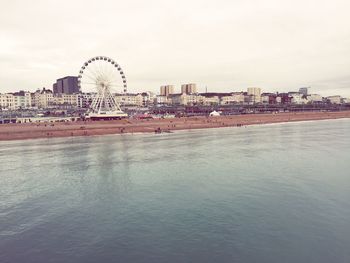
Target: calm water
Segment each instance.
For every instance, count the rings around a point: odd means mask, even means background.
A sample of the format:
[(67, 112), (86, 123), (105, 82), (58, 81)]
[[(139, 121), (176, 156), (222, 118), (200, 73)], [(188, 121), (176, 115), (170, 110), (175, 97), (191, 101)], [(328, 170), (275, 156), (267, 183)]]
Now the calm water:
[(333, 262), (350, 263), (350, 120), (325, 121), (177, 132), (172, 134), (116, 135), (109, 136), (0, 142), (0, 262), (36, 262), (270, 262)]

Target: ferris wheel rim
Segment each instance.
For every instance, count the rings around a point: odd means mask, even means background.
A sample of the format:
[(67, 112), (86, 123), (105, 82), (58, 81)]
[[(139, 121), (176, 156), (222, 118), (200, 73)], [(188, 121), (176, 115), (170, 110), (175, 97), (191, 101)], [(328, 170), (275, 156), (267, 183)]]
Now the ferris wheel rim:
[(109, 63), (116, 68), (120, 75), (122, 80), (123, 90), (125, 94), (127, 91), (127, 83), (125, 75), (123, 70), (119, 64), (116, 61), (109, 57), (105, 56), (96, 56), (94, 57), (93, 57), (84, 62), (82, 67), (80, 69), (78, 77), (78, 86), (81, 91), (82, 86), (81, 85), (81, 80), (85, 72), (85, 76), (86, 74), (86, 70), (88, 70), (88, 66), (94, 62), (97, 61), (104, 61), (108, 63)]

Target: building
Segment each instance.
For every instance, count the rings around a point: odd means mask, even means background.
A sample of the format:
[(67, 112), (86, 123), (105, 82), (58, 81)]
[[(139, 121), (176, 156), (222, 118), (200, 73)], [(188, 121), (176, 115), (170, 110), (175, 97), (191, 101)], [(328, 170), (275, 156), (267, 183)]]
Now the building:
[(146, 92), (142, 92), (141, 94), (142, 98), (142, 102), (143, 106), (155, 105), (153, 104), (156, 103), (156, 96), (154, 92), (148, 91)]
[(290, 95), (291, 94), (285, 93), (278, 93), (276, 99), (276, 103), (281, 104), (291, 104), (292, 98)]
[(172, 85), (163, 85), (165, 86), (161, 86), (160, 89), (160, 96), (169, 96), (170, 94), (174, 94), (174, 86)]
[(94, 97), (96, 94), (94, 93), (81, 93), (77, 94), (77, 106), (80, 108), (89, 108), (92, 103), (92, 101)]
[(244, 101), (244, 96), (243, 92), (233, 92), (231, 93), (219, 93), (220, 103), (222, 105), (238, 104), (242, 104)]
[(309, 87), (303, 87), (299, 89), (299, 93), (300, 93), (306, 96), (308, 95), (308, 91)]
[(291, 98), (291, 103), (294, 104), (304, 104), (308, 102), (307, 100), (307, 96), (301, 93), (297, 92), (290, 92), (288, 93)]
[(68, 76), (63, 78), (57, 79), (56, 83), (53, 84), (53, 93), (56, 94), (62, 94), (62, 93), (66, 94), (70, 94), (79, 93), (80, 91), (78, 84), (78, 77), (72, 76)]
[(259, 88), (253, 87), (251, 87), (247, 89), (247, 94), (248, 96), (252, 96), (252, 103), (261, 103), (261, 89)]
[(52, 91), (45, 88), (41, 89), (43, 90), (38, 89), (34, 94), (31, 95), (33, 96), (32, 105), (38, 108), (42, 108), (43, 109), (51, 107), (54, 103), (54, 98), (53, 93)]
[(143, 105), (143, 97), (141, 93), (135, 93), (137, 94), (129, 93), (119, 93), (115, 94), (115, 101), (121, 106), (133, 106), (142, 107)]
[(13, 110), (15, 109), (15, 102), (13, 94), (0, 94), (0, 109)]
[(201, 105), (203, 104), (204, 98), (203, 96), (197, 94), (193, 94), (177, 93), (178, 94), (173, 94), (169, 95), (168, 99), (168, 103), (172, 104), (173, 105), (182, 105), (186, 106)]
[(3, 109), (14, 110), (31, 108), (32, 105), (31, 100), (31, 96), (30, 92), (20, 91), (19, 92), (3, 94), (0, 94), (0, 108)]
[(350, 98), (342, 98), (342, 103), (347, 104), (349, 104), (350, 102)]
[(192, 94), (197, 93), (197, 89), (196, 84), (192, 83), (188, 84), (185, 84), (181, 85), (181, 93), (184, 94)]
[(171, 98), (170, 100), (169, 96), (158, 95), (156, 98), (156, 101), (157, 105), (166, 105), (171, 104)]
[(321, 95), (317, 94), (309, 94), (308, 96), (307, 94), (307, 99), (309, 103), (322, 103), (323, 101), (323, 99)]
[(261, 102), (264, 104), (275, 104), (278, 102), (276, 101), (277, 95), (274, 93), (262, 93), (261, 96)]
[(26, 109), (31, 108), (32, 105), (31, 100), (31, 94), (30, 92), (20, 91), (18, 92), (12, 93), (14, 97), (14, 105), (15, 109)]
[(168, 101), (169, 99), (170, 104), (175, 105), (187, 105), (187, 98), (186, 94), (178, 93), (176, 94), (170, 94), (168, 97)]
[(59, 94), (55, 94), (57, 95), (53, 97), (53, 105), (66, 106), (78, 106), (78, 95), (80, 94), (66, 94), (63, 93)]
[(218, 96), (205, 96), (202, 101), (204, 101), (200, 104), (207, 106), (211, 106), (218, 105), (220, 104), (220, 100)]
[(201, 93), (199, 94), (200, 96), (198, 99), (198, 104), (208, 106), (215, 105), (219, 105), (221, 100), (222, 95), (230, 95), (227, 93), (216, 93), (209, 92), (205, 93)]
[(337, 95), (333, 96), (328, 96), (327, 99), (329, 103), (334, 104), (340, 104), (342, 103), (342, 99), (341, 96)]

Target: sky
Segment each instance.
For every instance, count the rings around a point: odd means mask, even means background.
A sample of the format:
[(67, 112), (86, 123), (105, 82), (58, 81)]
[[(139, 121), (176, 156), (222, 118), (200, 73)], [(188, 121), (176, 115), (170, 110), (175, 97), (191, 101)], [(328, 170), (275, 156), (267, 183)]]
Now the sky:
[(184, 0), (171, 1), (163, 0), (109, 0), (92, 1), (88, 0), (0, 0), (0, 93), (27, 90), (33, 91), (43, 87), (51, 88), (56, 79), (69, 75), (77, 75), (83, 63), (92, 57), (101, 55), (111, 57), (121, 65), (127, 78), (129, 92), (151, 91), (158, 92), (161, 85), (171, 84), (176, 86), (176, 91), (180, 91), (180, 85), (186, 83), (196, 83), (200, 92), (208, 91), (213, 92), (245, 91), (249, 87), (259, 87), (265, 92), (297, 91), (301, 87), (311, 87), (310, 92), (326, 96), (335, 95), (350, 97), (350, 0), (224, 0), (209, 1)]

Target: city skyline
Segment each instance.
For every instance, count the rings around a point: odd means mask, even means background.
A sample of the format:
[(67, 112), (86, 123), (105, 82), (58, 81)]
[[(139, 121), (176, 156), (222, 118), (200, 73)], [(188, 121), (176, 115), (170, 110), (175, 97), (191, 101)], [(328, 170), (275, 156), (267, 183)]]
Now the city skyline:
[(33, 91), (40, 87), (52, 88), (52, 84), (59, 78), (77, 74), (84, 61), (95, 55), (107, 55), (113, 57), (124, 68), (131, 93), (147, 90), (159, 93), (159, 86), (173, 84), (178, 91), (183, 83), (197, 83), (199, 92), (204, 92), (206, 88), (211, 92), (240, 91), (250, 87), (259, 87), (268, 92), (297, 91), (300, 87), (311, 86), (310, 92), (326, 96), (335, 95), (350, 97), (350, 62), (348, 58), (350, 54), (350, 36), (348, 30), (350, 23), (347, 12), (350, 6), (348, 2), (339, 0), (335, 1), (276, 1), (270, 0), (263, 3), (255, 1), (221, 1), (213, 3), (198, 1), (167, 3), (156, 1), (145, 2), (139, 1), (128, 2), (100, 1), (96, 4), (89, 1), (74, 1), (64, 13), (59, 7), (69, 2), (61, 1), (36, 1), (41, 8), (36, 9), (33, 4), (22, 1), (14, 1), (6, 4), (6, 10), (0, 11), (0, 67), (5, 70), (0, 71), (0, 93), (28, 90)]

